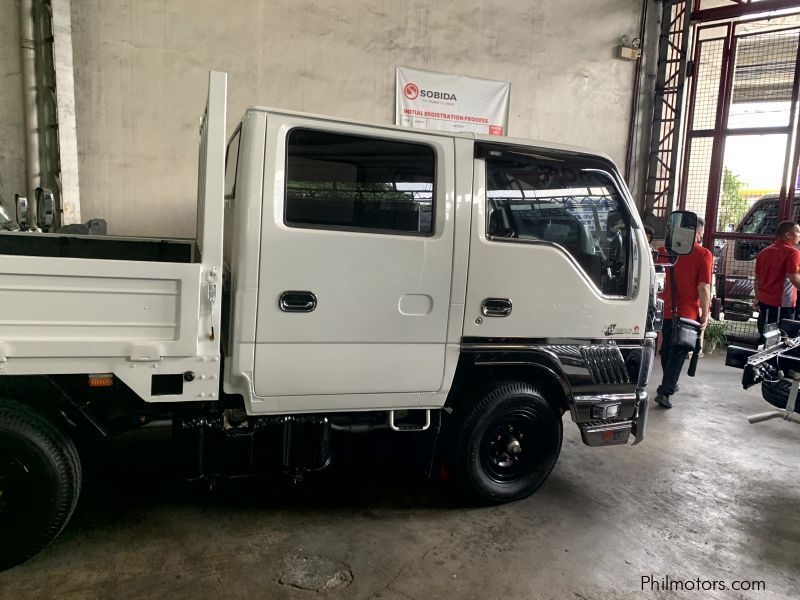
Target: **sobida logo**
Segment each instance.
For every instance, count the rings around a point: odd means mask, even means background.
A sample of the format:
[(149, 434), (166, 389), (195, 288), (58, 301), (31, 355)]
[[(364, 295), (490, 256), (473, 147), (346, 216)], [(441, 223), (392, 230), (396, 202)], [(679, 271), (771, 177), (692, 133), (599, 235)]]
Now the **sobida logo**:
[(413, 83), (409, 83), (404, 86), (404, 94), (407, 98), (412, 100), (417, 98), (419, 95), (419, 89), (417, 85)]
[(409, 83), (405, 85), (403, 90), (404, 94), (408, 99), (413, 100), (419, 97), (442, 100), (457, 101), (457, 96), (453, 93), (439, 91), (425, 90), (420, 90), (416, 84), (412, 83)]

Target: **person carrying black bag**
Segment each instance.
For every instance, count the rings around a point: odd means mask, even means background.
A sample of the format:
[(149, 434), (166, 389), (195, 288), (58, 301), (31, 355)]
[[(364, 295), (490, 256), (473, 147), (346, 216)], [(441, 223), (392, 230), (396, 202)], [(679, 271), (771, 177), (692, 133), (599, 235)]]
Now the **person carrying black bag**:
[[(672, 408), (670, 397), (678, 391), (678, 381), (688, 352), (694, 348), (694, 344), (690, 345), (693, 329), (691, 321), (699, 322), (699, 333), (701, 337), (708, 322), (711, 300), (711, 286), (713, 266), (713, 254), (699, 244), (704, 232), (704, 220), (698, 217), (698, 224), (694, 247), (690, 254), (678, 257), (674, 267), (668, 267), (664, 290), (661, 296), (664, 303), (664, 317), (660, 358), (663, 372), (662, 381), (657, 390), (655, 402), (664, 408)], [(663, 247), (658, 250), (660, 255), (666, 263), (666, 251)], [(677, 322), (684, 318), (683, 324)]]

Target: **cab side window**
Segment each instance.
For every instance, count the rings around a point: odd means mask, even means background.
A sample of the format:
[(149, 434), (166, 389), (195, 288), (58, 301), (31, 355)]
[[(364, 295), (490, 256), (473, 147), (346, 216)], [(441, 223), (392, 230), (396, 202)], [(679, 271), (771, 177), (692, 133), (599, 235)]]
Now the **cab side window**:
[(284, 221), (291, 227), (338, 229), (364, 232), (415, 235), (430, 235), (433, 231), (435, 152), (431, 147), (421, 144), (303, 129), (294, 129), (287, 135), (286, 195)]
[(487, 235), (497, 243), (510, 240), (552, 244), (569, 254), (605, 295), (624, 296), (628, 294), (631, 231), (630, 219), (623, 201), (610, 175), (599, 167), (606, 167), (598, 159), (572, 154), (502, 152), (500, 157), (487, 157)]

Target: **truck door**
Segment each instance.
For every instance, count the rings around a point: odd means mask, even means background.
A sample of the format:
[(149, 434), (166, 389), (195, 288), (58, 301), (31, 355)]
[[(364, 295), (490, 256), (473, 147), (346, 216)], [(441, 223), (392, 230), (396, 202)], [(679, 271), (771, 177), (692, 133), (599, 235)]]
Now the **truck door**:
[(513, 338), (531, 340), (585, 340), (631, 338), (640, 340), (644, 335), (648, 285), (641, 285), (643, 268), (648, 262), (641, 252), (645, 245), (642, 231), (636, 225), (631, 204), (609, 160), (579, 153), (538, 148), (478, 144), (476, 148), (474, 201), (464, 336), (476, 339)]
[(275, 409), (357, 408), (360, 401), (375, 406), (374, 394), (395, 394), (382, 398), (382, 408), (416, 402), (413, 394), (440, 390), (443, 376), (453, 249), (453, 140), (445, 136), (348, 125), (270, 113), (268, 118), (253, 386), (257, 397), (280, 397)]

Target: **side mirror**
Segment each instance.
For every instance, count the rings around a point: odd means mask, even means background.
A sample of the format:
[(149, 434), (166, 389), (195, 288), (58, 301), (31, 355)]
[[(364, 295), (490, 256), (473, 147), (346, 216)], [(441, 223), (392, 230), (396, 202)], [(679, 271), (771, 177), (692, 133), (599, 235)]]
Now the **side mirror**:
[(28, 209), (28, 199), (17, 194), (15, 194), (15, 199), (16, 219), (22, 231), (27, 230), (28, 226), (28, 218), (29, 214)]
[(43, 231), (47, 232), (55, 230), (58, 226), (57, 222), (57, 212), (55, 198), (52, 191), (45, 188), (37, 187), (35, 191), (36, 211), (36, 219), (38, 227)]
[(696, 237), (698, 226), (698, 218), (695, 213), (688, 211), (676, 211), (671, 213), (667, 226), (665, 241), (665, 248), (668, 254), (680, 256), (690, 254), (693, 249)]

